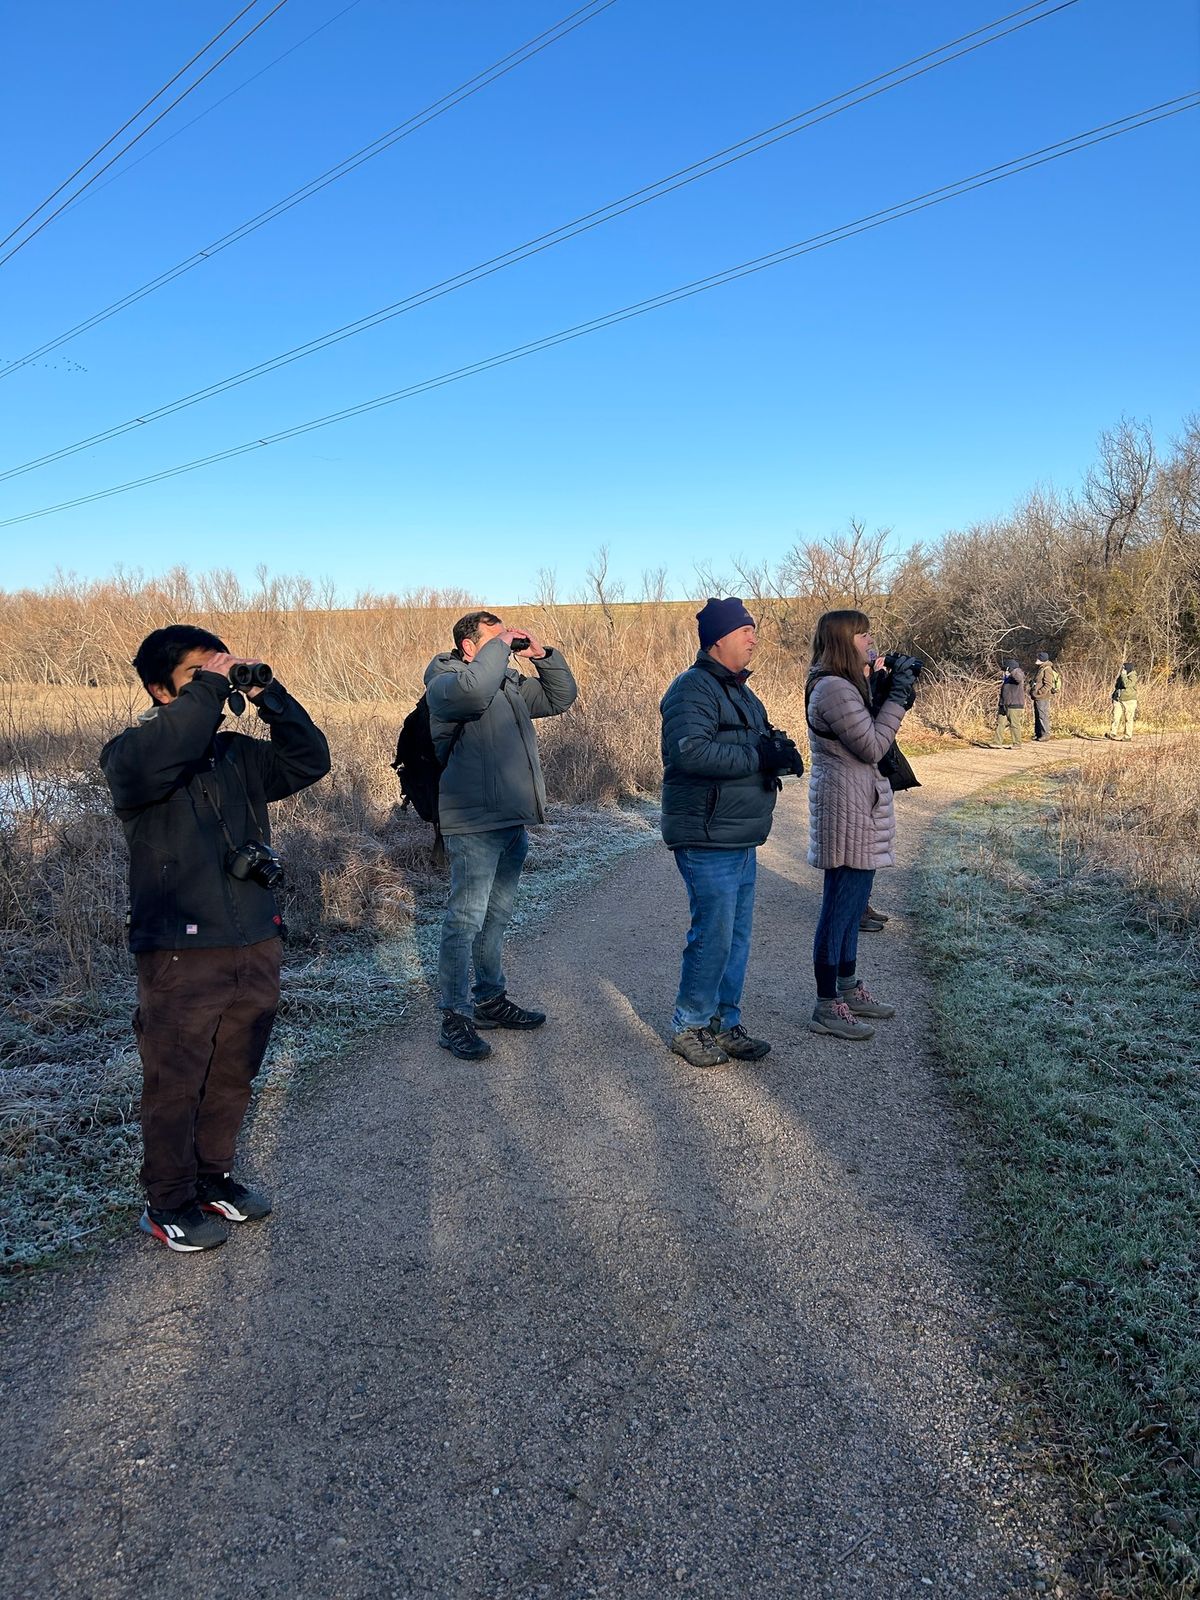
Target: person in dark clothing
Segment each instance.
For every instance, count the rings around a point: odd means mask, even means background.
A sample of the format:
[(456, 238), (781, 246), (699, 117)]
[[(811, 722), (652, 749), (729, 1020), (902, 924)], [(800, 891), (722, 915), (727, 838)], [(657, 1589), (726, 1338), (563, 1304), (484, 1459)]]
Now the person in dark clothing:
[(1057, 692), (1058, 674), (1045, 650), (1037, 654), (1031, 689), (1034, 708), (1035, 741), (1049, 740), (1051, 734), (1051, 696)]
[[(439, 817), (451, 868), (450, 892), (443, 923), (438, 972), (442, 1024), (437, 1043), (461, 1059), (481, 1059), (492, 1052), (479, 1029), (533, 1029), (545, 1023), (545, 1013), (520, 1007), (508, 998), (500, 954), (528, 847), (527, 826), (546, 821), (546, 794), (532, 719), (560, 715), (574, 703), (578, 689), (563, 656), (526, 631), (517, 632), (488, 610), (462, 616), (453, 628), (454, 650), (434, 656), (424, 675), (435, 755), (444, 766), (439, 789)], [(512, 656), (532, 662), (536, 676), (524, 676), (509, 664)]]
[(693, 665), (674, 680), (661, 701), (663, 779), (661, 828), (687, 889), (691, 917), (672, 1024), (671, 1049), (696, 1067), (711, 1067), (736, 1059), (756, 1062), (769, 1052), (768, 1042), (753, 1038), (741, 1024), (741, 1000), (751, 941), (757, 849), (769, 836), (781, 772), (802, 773), (801, 755), (792, 741), (772, 728), (763, 704), (748, 687), (749, 667), (757, 642), (755, 621), (739, 598), (711, 599), (697, 615), (700, 649)]
[(1022, 726), (1025, 707), (1024, 674), (1015, 658), (1005, 662), (1000, 686), (996, 720), (995, 736), (990, 748), (1005, 748), (1002, 737), (1006, 721), (1009, 729), (1013, 748), (1019, 747), (1022, 741)]
[(144, 1155), (141, 1177), (147, 1201), (139, 1226), (174, 1251), (191, 1252), (218, 1246), (229, 1236), (223, 1221), (242, 1222), (268, 1215), (271, 1202), (232, 1177), (236, 1142), (278, 1007), (282, 922), (273, 891), (279, 864), (269, 849), (268, 805), (319, 781), (331, 769), (327, 742), (306, 713), (278, 682), (248, 692), (269, 732), (269, 741), (219, 729), (232, 694), (229, 673), (236, 660), (216, 636), (195, 626), (176, 625), (156, 630), (143, 641), (133, 663), (153, 703), (135, 725), (106, 744), (99, 758), (130, 850), (129, 943), (137, 963), (138, 1005), (133, 1021), (143, 1068), (141, 1115)]

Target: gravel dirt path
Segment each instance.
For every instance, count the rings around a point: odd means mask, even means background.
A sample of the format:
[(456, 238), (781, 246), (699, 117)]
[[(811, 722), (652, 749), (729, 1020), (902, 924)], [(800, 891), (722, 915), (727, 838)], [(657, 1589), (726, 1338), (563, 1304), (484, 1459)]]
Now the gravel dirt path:
[(495, 1055), (480, 1068), (439, 1052), (424, 1017), (325, 1070), (250, 1147), (253, 1166), (273, 1187), (277, 1215), (204, 1257), (174, 1256), (134, 1234), (62, 1274), (46, 1274), (4, 1310), (0, 1364), (0, 1593), (16, 1597), (232, 1597), (812, 1595), (859, 1600), (1050, 1593), (1069, 1521), (1058, 1491), (1015, 1442), (1004, 1400), (1003, 1319), (974, 1282), (959, 1166), (962, 1136), (925, 1057), (927, 995), (902, 908), (922, 837), (948, 804), (1007, 772), (1071, 755), (1060, 743), (1011, 754), (973, 749), (914, 762), (925, 787), (899, 798), (900, 870), (880, 875), (875, 901), (893, 914), (886, 934), (863, 937), (862, 970), (901, 1013), (865, 1047), (809, 1036), (810, 945), (820, 879), (805, 863), (806, 813), (800, 786), (784, 791), (771, 844), (763, 851), (746, 1021), (775, 1044), (763, 1065), (696, 1072), (663, 1048), (686, 912), (683, 887), (665, 850), (642, 851), (511, 951), (513, 996), (544, 1003), (552, 1021), (534, 1036), (494, 1035)]

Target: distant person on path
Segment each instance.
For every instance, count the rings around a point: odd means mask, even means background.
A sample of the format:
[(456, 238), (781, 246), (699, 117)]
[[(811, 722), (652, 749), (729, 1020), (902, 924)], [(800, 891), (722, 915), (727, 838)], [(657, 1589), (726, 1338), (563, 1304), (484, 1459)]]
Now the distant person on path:
[(153, 631), (141, 644), (133, 663), (153, 703), (135, 725), (106, 744), (99, 757), (130, 852), (129, 942), (137, 963), (138, 1005), (133, 1021), (143, 1068), (141, 1114), (144, 1154), (141, 1176), (147, 1202), (139, 1227), (175, 1252), (196, 1252), (224, 1243), (229, 1233), (224, 1223), (261, 1219), (271, 1211), (270, 1201), (232, 1176), (236, 1142), (279, 1006), (282, 923), (274, 893), (283, 868), (269, 847), (268, 805), (312, 785), (331, 770), (327, 741), (298, 702), (277, 682), (247, 690), (270, 741), (220, 729), (228, 703), (237, 709), (229, 674), (239, 663), (216, 636), (194, 626), (174, 625)]
[(1003, 733), (1006, 721), (1010, 732), (1012, 747), (1018, 748), (1022, 741), (1022, 726), (1025, 708), (1024, 673), (1015, 658), (1005, 662), (1000, 686), (994, 739), (990, 748), (1004, 748)]
[(875, 1020), (894, 1017), (895, 1007), (875, 999), (857, 974), (858, 935), (877, 869), (893, 865), (895, 828), (892, 788), (877, 766), (895, 740), (904, 716), (913, 703), (920, 664), (910, 657), (893, 657), (890, 686), (876, 716), (863, 669), (873, 645), (867, 616), (856, 609), (826, 612), (817, 622), (806, 699), (811, 754), (809, 863), (824, 871), (823, 901), (814, 938), (813, 961), (817, 996), (809, 1030), (852, 1041), (872, 1038)]
[(1051, 736), (1051, 697), (1058, 693), (1061, 681), (1059, 673), (1051, 663), (1047, 652), (1041, 650), (1037, 655), (1031, 690), (1034, 708), (1034, 741), (1048, 740)]
[(691, 917), (672, 1022), (671, 1049), (695, 1067), (714, 1067), (733, 1059), (756, 1062), (769, 1052), (769, 1043), (751, 1036), (741, 1023), (741, 1000), (751, 943), (758, 847), (768, 839), (782, 773), (802, 774), (802, 759), (793, 741), (772, 728), (764, 705), (747, 685), (757, 640), (756, 622), (739, 598), (709, 599), (697, 616), (700, 648), (694, 664), (673, 680), (661, 702), (663, 767), (661, 832), (686, 886)]
[(1118, 674), (1112, 694), (1113, 709), (1112, 728), (1104, 737), (1115, 740), (1132, 740), (1138, 701), (1138, 675), (1130, 662), (1126, 661)]
[[(424, 673), (432, 742), (442, 770), (438, 804), (440, 824), (450, 862), (450, 890), (443, 921), (437, 978), (442, 1021), (438, 1044), (463, 1060), (478, 1060), (491, 1054), (491, 1047), (478, 1030), (538, 1028), (546, 1021), (544, 1012), (522, 1008), (509, 999), (501, 960), (503, 936), (511, 917), (528, 843), (527, 826), (546, 821), (546, 795), (533, 719), (560, 715), (574, 704), (578, 688), (564, 657), (527, 631), (510, 628), (491, 611), (480, 610), (461, 617), (453, 626), (454, 649), (435, 656)], [(532, 662), (537, 676), (522, 675), (510, 662), (514, 658)]]

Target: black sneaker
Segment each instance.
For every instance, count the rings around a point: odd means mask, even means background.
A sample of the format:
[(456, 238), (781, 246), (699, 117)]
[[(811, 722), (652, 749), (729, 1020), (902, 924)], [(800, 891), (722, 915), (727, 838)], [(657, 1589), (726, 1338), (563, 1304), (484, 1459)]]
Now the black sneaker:
[(539, 1011), (524, 1009), (507, 999), (506, 994), (502, 994), (474, 1007), (474, 1022), (476, 1027), (481, 1029), (502, 1028), (527, 1031), (540, 1027), (546, 1020), (546, 1014)]
[(200, 1174), (197, 1179), (197, 1200), (202, 1210), (215, 1213), (234, 1223), (264, 1219), (272, 1210), (271, 1203), (267, 1196), (242, 1184), (227, 1174)]
[(480, 1037), (471, 1019), (451, 1010), (444, 1010), (441, 1030), (437, 1043), (460, 1059), (469, 1060), (481, 1059), (491, 1054), (491, 1046)]
[(206, 1216), (194, 1201), (186, 1206), (175, 1209), (161, 1209), (147, 1205), (139, 1222), (140, 1229), (165, 1244), (170, 1250), (188, 1253), (210, 1249), (225, 1243), (229, 1236), (229, 1230), (215, 1219)]

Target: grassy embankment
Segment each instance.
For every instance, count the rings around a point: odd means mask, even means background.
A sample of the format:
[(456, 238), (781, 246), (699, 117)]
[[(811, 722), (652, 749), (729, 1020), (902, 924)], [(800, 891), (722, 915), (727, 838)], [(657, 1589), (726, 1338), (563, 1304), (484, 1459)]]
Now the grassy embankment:
[(1200, 1067), (1196, 1001), (1200, 959), (1200, 740), (1190, 738), (1089, 755), (1072, 771), (1013, 780), (957, 808), (930, 839), (918, 910), (935, 980), (938, 1051), (975, 1134), (974, 1172), (996, 1281), (1030, 1334), (1030, 1393), (1052, 1422), (1065, 1463), (1095, 1531), (1087, 1594), (1179, 1600), (1200, 1594)]

